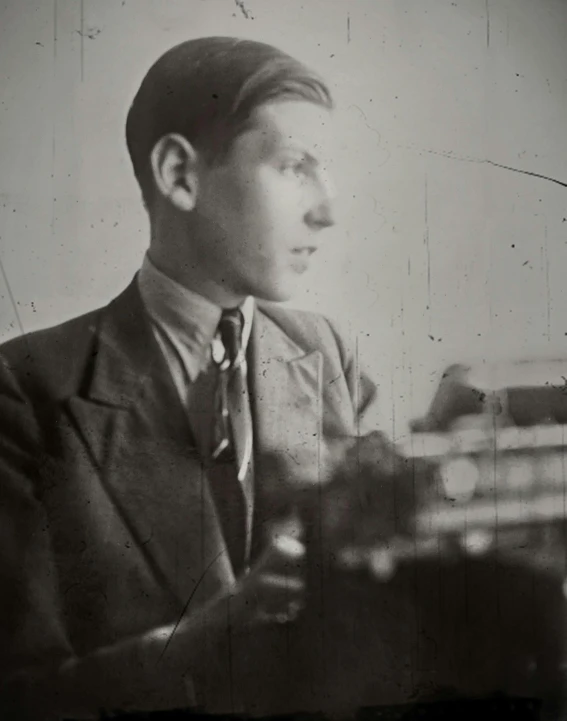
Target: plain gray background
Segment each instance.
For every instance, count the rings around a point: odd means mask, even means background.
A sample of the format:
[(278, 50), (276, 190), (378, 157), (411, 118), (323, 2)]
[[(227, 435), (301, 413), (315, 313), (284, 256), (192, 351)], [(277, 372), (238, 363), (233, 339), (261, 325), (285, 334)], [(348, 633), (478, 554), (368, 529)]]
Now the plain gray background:
[(341, 192), (337, 226), (330, 231), (316, 270), (306, 278), (304, 291), (293, 305), (325, 312), (352, 330), (360, 354), (382, 387), (382, 426), (395, 437), (405, 433), (407, 420), (423, 412), (445, 365), (456, 360), (567, 355), (567, 189), (550, 181), (497, 167), (495, 163), (567, 182), (567, 2), (558, 0), (124, 0), (6, 0), (0, 3), (0, 159), (0, 260), (0, 339), (58, 322), (105, 303), (128, 283), (140, 263), (148, 238), (148, 227), (126, 151), (123, 127), (128, 106), (145, 72), (160, 53), (177, 42), (201, 35), (235, 35), (273, 43), (315, 67), (328, 79), (335, 94), (340, 148), (334, 175)]

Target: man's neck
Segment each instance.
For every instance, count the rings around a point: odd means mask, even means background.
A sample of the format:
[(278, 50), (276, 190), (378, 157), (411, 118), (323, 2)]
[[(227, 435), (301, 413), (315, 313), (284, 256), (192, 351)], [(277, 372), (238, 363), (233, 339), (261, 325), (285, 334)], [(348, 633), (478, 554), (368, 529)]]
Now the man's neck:
[(148, 254), (150, 260), (155, 267), (162, 273), (189, 290), (203, 297), (222, 308), (231, 308), (239, 306), (243, 303), (246, 297), (235, 294), (208, 277), (197, 264), (171, 262), (172, 258), (167, 258), (153, 247), (149, 247)]

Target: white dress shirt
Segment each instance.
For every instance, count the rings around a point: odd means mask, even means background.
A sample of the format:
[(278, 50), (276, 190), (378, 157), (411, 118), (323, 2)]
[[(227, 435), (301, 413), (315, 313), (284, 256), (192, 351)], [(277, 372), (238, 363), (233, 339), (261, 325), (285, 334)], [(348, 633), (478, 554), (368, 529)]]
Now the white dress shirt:
[[(166, 360), (183, 406), (188, 407), (191, 385), (211, 361), (213, 342), (218, 341), (217, 332), (218, 324), (221, 318), (222, 308), (200, 295), (186, 288), (159, 271), (146, 254), (138, 278), (139, 288), (144, 305), (151, 319), (154, 333)], [(248, 296), (241, 308), (244, 319), (242, 346), (246, 349), (250, 336), (254, 310), (254, 299)]]

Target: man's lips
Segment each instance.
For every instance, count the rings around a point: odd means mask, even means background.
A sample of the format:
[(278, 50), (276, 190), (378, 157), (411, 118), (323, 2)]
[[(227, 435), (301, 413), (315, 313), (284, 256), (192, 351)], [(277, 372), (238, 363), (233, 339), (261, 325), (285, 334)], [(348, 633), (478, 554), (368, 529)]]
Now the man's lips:
[(307, 270), (310, 264), (310, 257), (314, 254), (317, 249), (316, 246), (301, 246), (303, 247), (298, 247), (291, 250), (292, 262), (292, 266), (296, 272), (303, 273)]

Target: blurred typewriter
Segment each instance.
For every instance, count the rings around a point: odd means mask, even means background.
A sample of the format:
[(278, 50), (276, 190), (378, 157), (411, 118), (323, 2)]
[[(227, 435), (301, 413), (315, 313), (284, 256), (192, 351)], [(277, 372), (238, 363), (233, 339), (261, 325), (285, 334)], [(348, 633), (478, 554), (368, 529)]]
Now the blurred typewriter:
[[(415, 530), (420, 537), (454, 537), (467, 545), (469, 552), (482, 552), (492, 547), (515, 548), (526, 553), (526, 549), (564, 549), (567, 527), (567, 360), (533, 360), (472, 365), (451, 365), (443, 374), (428, 411), (424, 417), (411, 423), (409, 437), (400, 446), (401, 452), (408, 457), (429, 459), (437, 469), (436, 491), (418, 514)], [(564, 559), (554, 552), (539, 560), (545, 563), (564, 566)]]

